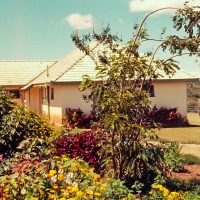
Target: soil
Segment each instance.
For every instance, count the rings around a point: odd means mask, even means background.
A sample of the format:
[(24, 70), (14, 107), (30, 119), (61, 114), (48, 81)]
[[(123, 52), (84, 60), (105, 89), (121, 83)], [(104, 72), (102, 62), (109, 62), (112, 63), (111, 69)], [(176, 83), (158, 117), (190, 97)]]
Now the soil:
[(192, 165), (184, 165), (184, 171), (182, 172), (172, 172), (171, 177), (174, 178), (181, 180), (197, 179), (200, 180), (200, 164), (194, 164)]

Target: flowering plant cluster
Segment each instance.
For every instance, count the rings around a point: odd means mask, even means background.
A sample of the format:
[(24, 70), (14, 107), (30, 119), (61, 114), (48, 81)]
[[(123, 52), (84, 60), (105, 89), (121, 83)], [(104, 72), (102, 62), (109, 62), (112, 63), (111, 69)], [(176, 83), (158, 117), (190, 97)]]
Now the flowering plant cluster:
[(20, 157), (15, 159), (8, 165), (3, 169), (3, 173), (0, 177), (0, 198), (4, 200), (18, 199), (19, 200), (29, 199), (36, 200), (42, 200), (46, 199), (51, 200), (71, 200), (94, 199), (116, 199), (132, 200), (133, 196), (130, 191), (126, 188), (120, 180), (115, 180), (110, 177), (100, 177), (102, 176), (93, 172), (94, 168), (89, 168), (86, 162), (79, 160), (71, 159), (65, 156), (57, 157), (59, 156), (55, 156), (46, 160), (41, 160), (37, 157), (33, 158), (29, 157), (29, 159), (21, 162)]
[(24, 140), (31, 137), (35, 138), (39, 138), (46, 139), (50, 136), (53, 131), (54, 130), (50, 127), (49, 123), (46, 118), (39, 115), (34, 111), (32, 110), (28, 110), (21, 106), (15, 106), (8, 114), (3, 116), (0, 126), (0, 154), (3, 154), (4, 157), (9, 157), (14, 155), (14, 154), (17, 150), (18, 145)]
[[(197, 194), (185, 192), (181, 192), (173, 191), (168, 190), (167, 188), (160, 184), (156, 184), (158, 185), (152, 185), (152, 188), (150, 192), (149, 193), (148, 199), (151, 200), (159, 199), (166, 200), (183, 200), (196, 199), (200, 199), (200, 196)], [(192, 194), (192, 197), (191, 195)]]
[(84, 120), (85, 115), (86, 116), (80, 108), (76, 109), (68, 108), (66, 110), (65, 120), (65, 124), (66, 126), (71, 128), (80, 127)]

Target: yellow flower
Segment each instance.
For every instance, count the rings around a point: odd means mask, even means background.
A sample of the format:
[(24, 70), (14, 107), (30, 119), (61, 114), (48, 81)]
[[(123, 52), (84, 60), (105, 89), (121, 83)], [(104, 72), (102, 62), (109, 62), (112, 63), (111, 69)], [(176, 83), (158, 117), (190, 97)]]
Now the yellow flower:
[(73, 188), (72, 186), (71, 193), (78, 192), (79, 190), (79, 188), (75, 186)]
[(85, 194), (81, 191), (79, 191), (76, 193), (77, 197), (80, 197), (84, 195)]
[(67, 190), (71, 190), (72, 188), (72, 186), (66, 186)]
[(171, 194), (173, 198), (180, 197), (182, 195), (180, 193), (176, 192), (172, 192), (169, 194)]
[(9, 188), (7, 186), (4, 190), (4, 192), (8, 192), (9, 190)]
[(49, 197), (49, 198), (54, 199), (58, 198), (58, 195), (54, 194), (50, 194)]
[(159, 184), (157, 185), (153, 185), (152, 187), (153, 189), (157, 189), (162, 190), (163, 188), (163, 186)]
[(168, 189), (164, 188), (163, 191), (163, 196), (166, 197), (169, 195), (170, 191)]
[(67, 198), (64, 197), (60, 198), (60, 200), (67, 200), (65, 199)]
[(12, 185), (15, 187), (13, 188), (17, 188), (18, 186), (18, 184), (16, 183)]
[(39, 191), (41, 195), (45, 194), (43, 193), (45, 192), (41, 190)]
[(54, 193), (56, 191), (54, 190), (50, 190), (50, 193)]
[(101, 190), (107, 189), (105, 188), (108, 187), (104, 184), (103, 183), (100, 189)]
[(64, 161), (68, 161), (68, 158), (64, 157), (61, 159)]
[(93, 191), (91, 190), (86, 189), (85, 192), (88, 194), (92, 195), (93, 193)]
[(108, 177), (105, 179), (108, 181), (110, 181), (110, 178)]
[(100, 179), (101, 176), (99, 174), (95, 174), (93, 178), (93, 180), (97, 180)]
[(59, 156), (55, 156), (52, 158), (56, 159), (59, 159)]
[(95, 196), (99, 196), (100, 198), (101, 194), (102, 193), (97, 192), (94, 193)]
[(69, 193), (68, 192), (64, 192), (63, 195), (64, 197), (68, 197), (69, 195)]
[(61, 193), (64, 193), (65, 191), (66, 190), (62, 188), (61, 190), (60, 188)]
[(32, 200), (38, 200), (38, 198), (36, 197), (32, 197)]
[(4, 176), (7, 180), (9, 177), (9, 175), (4, 175)]
[(93, 172), (94, 170), (94, 168), (90, 168), (89, 171), (89, 172)]
[(50, 174), (54, 175), (53, 176), (58, 172), (55, 170), (50, 170), (49, 173)]
[(64, 175), (62, 174), (58, 174), (58, 180), (62, 181), (63, 179), (64, 181)]
[(58, 185), (53, 185), (53, 188), (56, 189), (58, 188)]
[(148, 193), (151, 195), (154, 193), (151, 191)]
[(81, 173), (82, 172), (85, 172), (87, 170), (83, 168), (80, 168)]

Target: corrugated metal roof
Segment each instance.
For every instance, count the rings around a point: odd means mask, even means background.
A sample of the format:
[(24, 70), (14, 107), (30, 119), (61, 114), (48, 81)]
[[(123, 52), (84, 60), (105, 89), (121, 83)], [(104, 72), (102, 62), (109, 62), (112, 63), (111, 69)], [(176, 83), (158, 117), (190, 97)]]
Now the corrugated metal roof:
[[(27, 85), (21, 88), (25, 90), (34, 85), (54, 82), (55, 83), (63, 83), (82, 82), (82, 75), (88, 75), (91, 77), (95, 77), (96, 74), (95, 67), (96, 66), (93, 60), (87, 55), (86, 55), (78, 49), (77, 49), (72, 52), (61, 59), (55, 62), (49, 61), (29, 61), (25, 62), (13, 61), (8, 61), (7, 65), (10, 67), (5, 67), (5, 62), (0, 63), (0, 84), (2, 83), (10, 85), (14, 83), (18, 85)], [(159, 72), (164, 76), (157, 80), (183, 80), (198, 79), (197, 77), (181, 70), (178, 70), (176, 74), (171, 78), (167, 77), (163, 72)], [(90, 49), (92, 49), (95, 54), (106, 49), (103, 45), (99, 45), (94, 42), (90, 44)], [(9, 71), (3, 72), (3, 67), (8, 68)], [(47, 65), (49, 66), (47, 70)]]
[(182, 80), (197, 79), (197, 80), (200, 79), (196, 76), (181, 69), (180, 70), (176, 70), (178, 71), (170, 78), (163, 72), (165, 71), (160, 71), (159, 73), (164, 77), (161, 77), (157, 80)]
[[(87, 73), (87, 68), (89, 68), (90, 72), (94, 70), (90, 69), (92, 64), (94, 68), (94, 63), (93, 63), (91, 58), (84, 53), (78, 49), (77, 49), (72, 52), (53, 64), (53, 65), (48, 68), (48, 71), (49, 72), (45, 71), (39, 76), (24, 87), (21, 89), (26, 89), (32, 86), (32, 85), (48, 83), (53, 82), (68, 82), (81, 81), (82, 79), (82, 75)], [(90, 44), (90, 49), (95, 49), (94, 52), (97, 52), (101, 47), (95, 42), (94, 42)], [(87, 62), (91, 63), (89, 64), (89, 66)], [(82, 69), (82, 70), (79, 69), (83, 68)], [(75, 73), (72, 72), (74, 71)]]
[(26, 85), (47, 68), (47, 66), (51, 66), (55, 61), (15, 61), (17, 60), (11, 61), (7, 61), (1, 60), (0, 63), (0, 85), (5, 86), (11, 85), (15, 86), (19, 86)]

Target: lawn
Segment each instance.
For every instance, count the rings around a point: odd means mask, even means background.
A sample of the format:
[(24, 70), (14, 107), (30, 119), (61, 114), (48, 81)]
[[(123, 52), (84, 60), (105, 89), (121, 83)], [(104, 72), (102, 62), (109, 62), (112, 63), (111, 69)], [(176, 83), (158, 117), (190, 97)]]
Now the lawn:
[(164, 128), (160, 130), (156, 130), (157, 135), (159, 136), (159, 140), (164, 141), (176, 141), (182, 143), (189, 143), (200, 144), (200, 116), (196, 113), (188, 113), (188, 119), (191, 126), (189, 127), (171, 128)]

